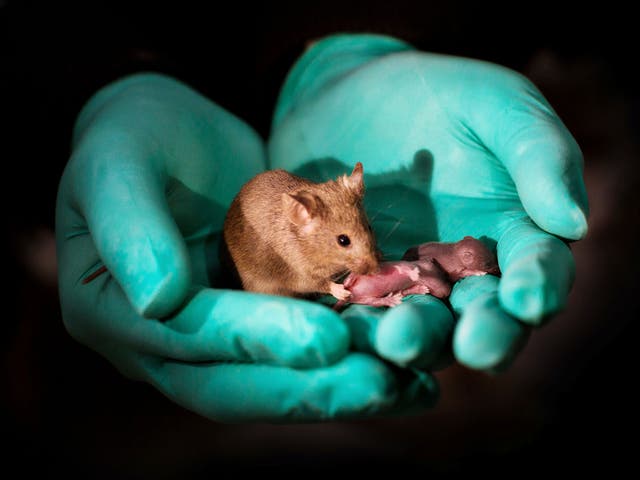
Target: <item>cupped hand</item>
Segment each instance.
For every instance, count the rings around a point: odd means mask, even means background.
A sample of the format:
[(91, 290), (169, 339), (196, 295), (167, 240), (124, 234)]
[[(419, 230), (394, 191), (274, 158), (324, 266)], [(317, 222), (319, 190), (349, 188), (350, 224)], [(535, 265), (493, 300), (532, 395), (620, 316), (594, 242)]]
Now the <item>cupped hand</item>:
[(243, 122), (178, 81), (157, 74), (140, 74), (123, 79), (100, 90), (81, 111), (74, 132), (72, 155), (59, 185), (56, 218), (60, 298), (65, 326), (74, 337), (106, 357), (127, 376), (148, 382), (179, 404), (212, 419), (231, 422), (257, 420), (278, 422), (361, 416), (432, 404), (437, 394), (435, 382), (427, 375), (396, 370), (375, 356), (348, 352), (352, 336), (345, 322), (326, 306), (298, 300), (216, 288), (220, 273), (216, 251), (226, 209), (242, 184), (266, 167), (264, 142)]
[(364, 163), (367, 211), (386, 259), (399, 259), (407, 248), (428, 241), (457, 241), (469, 234), (496, 248), (502, 277), (489, 276), (464, 278), (454, 286), (449, 305), (429, 297), (416, 297), (386, 312), (353, 305), (343, 315), (361, 333), (361, 346), (401, 366), (432, 367), (451, 332), (455, 358), (473, 368), (490, 370), (506, 367), (523, 346), (532, 327), (540, 325), (564, 307), (574, 276), (574, 261), (567, 242), (583, 238), (587, 229), (587, 199), (582, 176), (582, 155), (576, 141), (537, 88), (522, 75), (497, 65), (477, 60), (420, 52), (402, 41), (378, 35), (336, 35), (316, 42), (290, 72), (277, 105), (268, 151), (271, 168), (284, 168), (322, 181), (358, 162)]

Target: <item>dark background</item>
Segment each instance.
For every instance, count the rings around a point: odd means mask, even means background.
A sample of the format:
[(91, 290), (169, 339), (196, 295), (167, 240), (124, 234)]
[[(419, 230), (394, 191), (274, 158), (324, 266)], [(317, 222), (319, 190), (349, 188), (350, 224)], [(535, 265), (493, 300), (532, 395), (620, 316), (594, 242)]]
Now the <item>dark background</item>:
[[(549, 473), (615, 473), (633, 465), (637, 400), (634, 337), (629, 330), (636, 313), (638, 255), (634, 237), (640, 216), (638, 196), (638, 140), (639, 112), (635, 15), (612, 3), (559, 9), (559, 3), (513, 4), (506, 10), (453, 2), (403, 1), (336, 2), (237, 2), (194, 7), (185, 3), (85, 2), (85, 6), (0, 0), (0, 152), (2, 188), (5, 313), (2, 317), (2, 437), (9, 445), (2, 450), (0, 470), (16, 464), (25, 472), (85, 473), (93, 477), (162, 478), (196, 478), (234, 472), (259, 474), (278, 471), (305, 478), (356, 465), (361, 473), (416, 466), (426, 473), (544, 474)], [(222, 425), (199, 417), (166, 400), (151, 387), (125, 379), (101, 357), (69, 338), (62, 324), (58, 305), (53, 224), (57, 183), (67, 159), (72, 126), (79, 109), (95, 90), (125, 73), (155, 69), (179, 77), (252, 125), (266, 138), (273, 106), (285, 74), (308, 40), (337, 31), (366, 31), (396, 35), (425, 50), (480, 58), (505, 65), (525, 74), (539, 86), (577, 139), (585, 154), (585, 175), (591, 207), (589, 236), (573, 245), (578, 275), (567, 309), (534, 334), (511, 370), (495, 377), (454, 366), (438, 373), (443, 399), (435, 409), (415, 417), (305, 425)]]

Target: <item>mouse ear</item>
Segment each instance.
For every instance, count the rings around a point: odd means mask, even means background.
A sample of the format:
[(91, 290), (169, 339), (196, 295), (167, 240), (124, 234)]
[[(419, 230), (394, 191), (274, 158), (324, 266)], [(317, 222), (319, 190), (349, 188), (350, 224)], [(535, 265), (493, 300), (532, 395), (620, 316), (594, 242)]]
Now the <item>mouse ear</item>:
[(294, 193), (283, 193), (282, 196), (283, 212), (291, 222), (298, 226), (304, 226), (310, 224), (313, 219), (317, 214), (319, 206), (319, 199), (314, 195), (305, 191)]
[(357, 162), (350, 176), (343, 176), (343, 181), (346, 186), (361, 195), (364, 191), (363, 166), (361, 162)]

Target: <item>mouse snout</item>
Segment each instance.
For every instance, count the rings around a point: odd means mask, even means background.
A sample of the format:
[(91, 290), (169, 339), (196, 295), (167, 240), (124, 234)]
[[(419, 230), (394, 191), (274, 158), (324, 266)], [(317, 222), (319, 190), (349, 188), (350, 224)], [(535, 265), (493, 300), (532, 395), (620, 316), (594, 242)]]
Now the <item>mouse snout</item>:
[(377, 271), (379, 266), (379, 261), (376, 255), (371, 255), (369, 256), (363, 257), (357, 260), (352, 271), (357, 274), (364, 275), (372, 274)]
[(488, 261), (485, 265), (485, 271), (490, 274), (498, 276), (502, 275), (499, 267), (496, 263), (492, 261)]

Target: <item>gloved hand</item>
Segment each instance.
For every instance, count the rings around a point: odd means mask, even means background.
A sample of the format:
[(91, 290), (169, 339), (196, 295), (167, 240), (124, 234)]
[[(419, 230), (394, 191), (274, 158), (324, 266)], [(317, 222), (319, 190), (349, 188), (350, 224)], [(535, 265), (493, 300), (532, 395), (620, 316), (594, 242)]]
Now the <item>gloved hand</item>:
[[(333, 311), (319, 304), (291, 299), (209, 288), (218, 273), (217, 248), (226, 209), (242, 184), (267, 166), (263, 141), (246, 124), (181, 83), (159, 75), (146, 74), (129, 77), (104, 88), (91, 99), (80, 114), (74, 132), (72, 155), (59, 185), (56, 215), (60, 299), (65, 326), (76, 339), (102, 354), (128, 376), (149, 382), (177, 403), (210, 418), (230, 422), (254, 420), (278, 421), (349, 417), (396, 411), (432, 404), (437, 394), (436, 382), (426, 373), (395, 369), (375, 356), (348, 352), (352, 336), (344, 321)], [(83, 284), (105, 265), (107, 272)]]
[(587, 233), (587, 199), (582, 177), (582, 156), (578, 145), (540, 92), (525, 77), (500, 66), (474, 60), (419, 52), (402, 41), (377, 35), (338, 35), (318, 40), (295, 65), (285, 83), (276, 108), (268, 150), (271, 168), (283, 168), (317, 180), (329, 179), (358, 162), (364, 163), (367, 211), (386, 259), (399, 259), (407, 248), (428, 241), (457, 241), (470, 234), (496, 246), (502, 276), (469, 277), (456, 283), (449, 302), (458, 319), (454, 327), (448, 307), (433, 297), (418, 297), (386, 311), (354, 305), (343, 314), (353, 329), (361, 332), (359, 348), (370, 350), (399, 365), (419, 367), (433, 365), (436, 348), (453, 328), (453, 353), (460, 362), (473, 368), (490, 370), (505, 368), (523, 345), (532, 326), (537, 326), (564, 307), (574, 275), (574, 261), (566, 241), (581, 239)]

